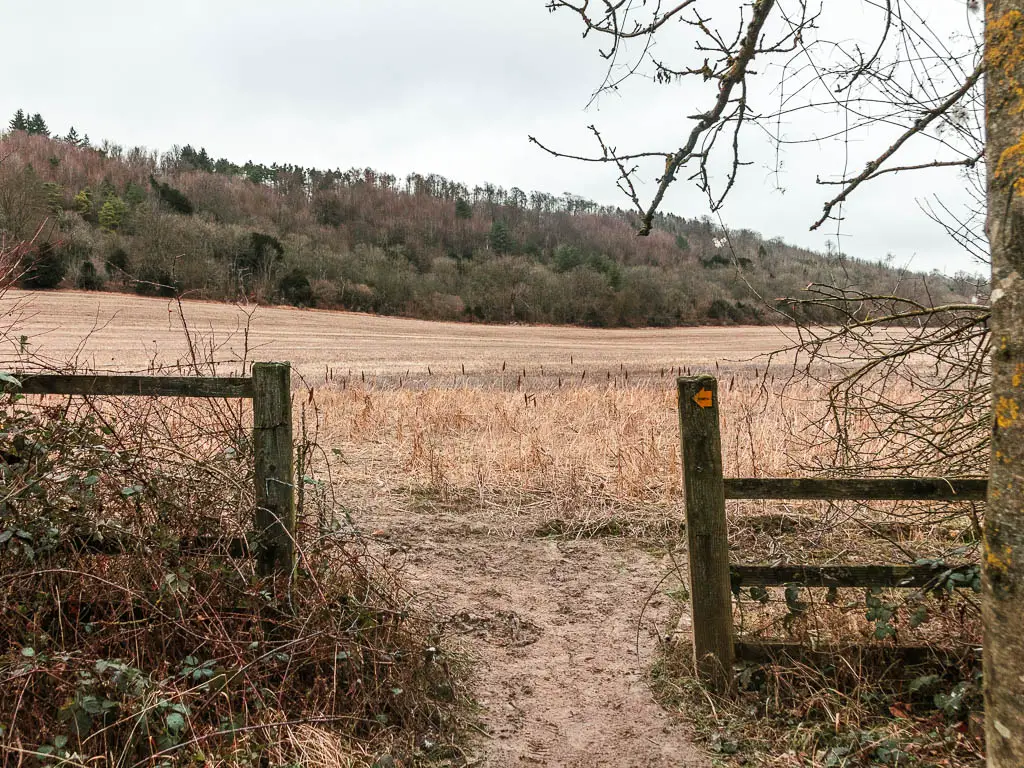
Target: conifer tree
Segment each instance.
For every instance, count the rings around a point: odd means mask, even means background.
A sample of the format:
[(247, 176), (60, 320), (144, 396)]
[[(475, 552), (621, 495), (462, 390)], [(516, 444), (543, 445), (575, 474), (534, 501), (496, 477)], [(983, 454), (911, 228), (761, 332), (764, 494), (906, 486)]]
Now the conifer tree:
[(52, 214), (56, 215), (62, 212), (63, 208), (63, 188), (58, 182), (47, 181), (42, 184), (46, 197), (47, 207)]
[(509, 253), (512, 249), (512, 242), (510, 234), (507, 227), (504, 222), (497, 220), (493, 222), (491, 230), (488, 236), (488, 242), (492, 250), (499, 255), (503, 255)]
[(116, 231), (120, 228), (127, 213), (127, 206), (121, 198), (115, 195), (108, 196), (100, 209), (98, 216), (98, 221), (101, 228), (107, 231)]
[(67, 134), (64, 138), (65, 142), (73, 146), (79, 146), (81, 140), (78, 135), (74, 127), (75, 126), (71, 126)]
[(19, 108), (15, 113), (9, 124), (10, 130), (14, 131), (17, 130), (27, 130), (28, 124), (24, 110)]
[(40, 135), (49, 136), (50, 134), (49, 128), (40, 113), (35, 113), (28, 119), (27, 126), (27, 132), (31, 135)]
[(92, 205), (92, 191), (87, 187), (79, 191), (74, 197), (73, 203), (75, 212), (85, 214), (91, 211)]

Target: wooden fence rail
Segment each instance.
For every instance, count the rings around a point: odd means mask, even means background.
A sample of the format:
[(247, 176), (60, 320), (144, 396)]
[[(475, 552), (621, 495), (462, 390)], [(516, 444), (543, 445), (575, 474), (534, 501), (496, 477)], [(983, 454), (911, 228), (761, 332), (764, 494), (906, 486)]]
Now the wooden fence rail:
[[(224, 378), (210, 377), (187, 377), (120, 375), (50, 375), (25, 374), (16, 376), (20, 382), (20, 387), (6, 386), (3, 390), (35, 395), (136, 396), (212, 398), (238, 398), (251, 399), (254, 395), (253, 378), (243, 377)], [(254, 376), (257, 367), (274, 364), (256, 363), (254, 367)]]
[(983, 478), (923, 478), (727, 478), (723, 480), (726, 499), (856, 500), (921, 500), (944, 501), (981, 501), (985, 499), (988, 481)]
[(725, 499), (900, 500), (952, 502), (984, 501), (987, 491), (987, 478), (723, 478), (717, 380), (710, 376), (677, 378), (681, 451), (689, 551), (689, 568), (694, 650), (699, 676), (712, 687), (723, 692), (732, 686), (732, 668), (736, 652), (751, 644), (735, 642), (732, 614), (732, 590), (747, 586), (872, 587), (928, 588), (969, 586), (978, 572), (978, 565), (945, 566), (941, 564), (907, 565), (756, 566), (730, 563)]
[[(34, 395), (133, 396), (252, 399), (256, 503), (254, 533), (258, 574), (291, 573), (294, 557), (295, 510), (293, 470), (293, 435), (291, 415), (290, 368), (289, 363), (253, 363), (251, 377), (190, 377), (115, 375), (69, 375), (13, 374), (21, 386), (0, 382), (0, 392)], [(230, 541), (219, 544), (226, 554), (237, 556), (249, 551), (244, 542)], [(183, 551), (191, 551), (202, 542), (183, 542)], [(90, 542), (80, 542), (84, 550), (90, 550)], [(107, 542), (107, 548), (117, 547), (117, 543)]]

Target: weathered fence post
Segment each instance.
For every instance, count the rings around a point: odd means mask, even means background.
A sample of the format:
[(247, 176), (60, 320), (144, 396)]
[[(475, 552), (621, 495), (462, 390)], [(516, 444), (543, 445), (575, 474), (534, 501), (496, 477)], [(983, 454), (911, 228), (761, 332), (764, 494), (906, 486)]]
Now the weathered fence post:
[(733, 686), (734, 643), (728, 545), (718, 404), (717, 381), (712, 376), (682, 377), (677, 380), (683, 479), (684, 483), (694, 649), (698, 674), (702, 680), (719, 692), (729, 692)]
[(257, 569), (262, 577), (276, 572), (290, 574), (293, 565), (295, 520), (292, 427), (290, 381), (290, 365), (286, 363), (254, 363), (252, 368), (256, 502), (255, 523), (257, 538)]

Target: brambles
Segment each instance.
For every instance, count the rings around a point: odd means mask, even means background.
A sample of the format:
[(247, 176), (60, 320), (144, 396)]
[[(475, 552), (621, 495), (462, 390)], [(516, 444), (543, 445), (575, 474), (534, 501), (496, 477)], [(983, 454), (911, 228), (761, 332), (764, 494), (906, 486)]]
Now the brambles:
[[(299, 521), (295, 536), (300, 563), (291, 578), (259, 579), (252, 554), (253, 466), (250, 412), (228, 401), (137, 398), (30, 398), (19, 396), (15, 367), (42, 362), (28, 354), (35, 347), (25, 336), (4, 347), (21, 351), (2, 364), (0, 404), (0, 763), (85, 764), (116, 767), (226, 762), (236, 765), (298, 764), (318, 747), (355, 766), (369, 766), (382, 753), (408, 758), (451, 743), (462, 697), (454, 668), (429, 615), (420, 613), (396, 578), (390, 556), (362, 534), (353, 516), (335, 506), (330, 486), (322, 478), (315, 401), (304, 401), (298, 446)], [(173, 366), (174, 372), (216, 373), (208, 358), (215, 346), (188, 335), (188, 361)], [(17, 250), (2, 248), (0, 258), (16, 275)]]
[[(227, 557), (232, 541), (246, 540), (252, 503), (250, 443), (240, 413), (223, 404), (162, 401), (78, 401), (33, 406), (16, 395), (3, 398), (0, 447), (3, 490), (0, 529), (1, 632), (6, 650), (0, 658), (0, 751), (8, 758), (24, 754), (125, 766), (155, 759), (178, 763), (217, 757), (245, 762), (268, 750), (286, 762), (296, 746), (288, 743), (283, 723), (308, 722), (339, 740), (356, 738), (397, 750), (413, 751), (415, 735), (438, 741), (447, 729), (452, 683), (428, 621), (409, 612), (402, 590), (389, 578), (387, 558), (363, 542), (351, 522), (335, 521), (308, 463), (299, 545), (303, 560), (286, 594), (254, 577), (252, 560)], [(366, 749), (353, 740), (352, 755)]]

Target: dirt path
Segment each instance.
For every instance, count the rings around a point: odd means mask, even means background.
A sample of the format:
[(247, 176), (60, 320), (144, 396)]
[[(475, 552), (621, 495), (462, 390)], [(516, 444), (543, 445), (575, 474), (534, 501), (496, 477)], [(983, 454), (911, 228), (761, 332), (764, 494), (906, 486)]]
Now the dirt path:
[[(672, 602), (657, 585), (672, 564), (622, 539), (561, 540), (510, 536), (491, 527), (496, 521), (472, 520), (478, 515), (394, 509), (374, 512), (372, 523), (408, 551), (405, 572), (415, 589), (450, 619), (450, 628), (464, 638), (466, 648), (475, 661), (474, 693), (483, 710), (482, 723), (491, 736), (477, 740), (476, 757), (491, 768), (531, 765), (594, 767), (679, 767), (711, 765), (688, 740), (686, 729), (655, 703), (643, 675), (655, 656), (658, 629), (667, 626)], [(643, 611), (638, 651), (637, 629)]]

